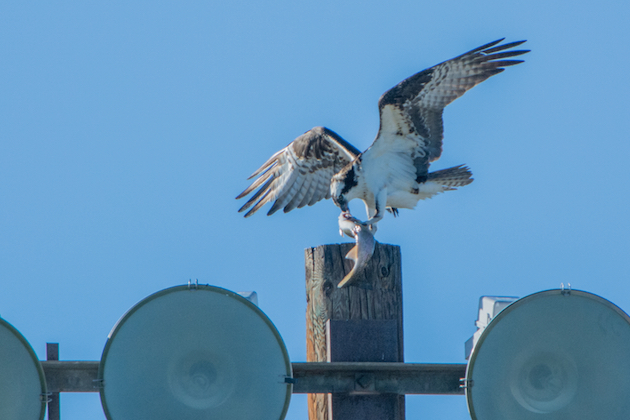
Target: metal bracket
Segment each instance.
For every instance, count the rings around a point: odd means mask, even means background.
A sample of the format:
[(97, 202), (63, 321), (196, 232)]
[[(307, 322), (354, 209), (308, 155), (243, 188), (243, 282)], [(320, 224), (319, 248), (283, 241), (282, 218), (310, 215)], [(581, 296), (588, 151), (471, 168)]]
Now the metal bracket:
[(564, 283), (561, 283), (561, 294), (565, 296), (567, 296), (571, 294), (571, 284), (569, 283), (567, 283), (567, 289), (565, 289)]
[(461, 378), (459, 379), (460, 383), (459, 388), (464, 389), (468, 389), (472, 388), (473, 384), (473, 379)]
[(374, 374), (368, 373), (356, 373), (354, 380), (354, 388), (356, 392), (362, 393), (367, 392), (371, 393), (375, 392), (375, 379)]

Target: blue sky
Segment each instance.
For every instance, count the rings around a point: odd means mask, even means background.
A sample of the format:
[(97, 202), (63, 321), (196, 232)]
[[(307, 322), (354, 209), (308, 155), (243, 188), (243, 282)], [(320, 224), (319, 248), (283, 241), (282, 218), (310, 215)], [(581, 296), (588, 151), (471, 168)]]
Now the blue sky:
[[(362, 150), (370, 146), (378, 127), (377, 100), (382, 93), (414, 73), (495, 39), (528, 40), (526, 61), (483, 83), (446, 108), (444, 153), (433, 169), (468, 163), (474, 174), (474, 184), (418, 204), (415, 211), (403, 210), (399, 219), (387, 217), (379, 224), (378, 241), (400, 245), (403, 257), (405, 352), (407, 362), (463, 363), (464, 343), (472, 334), (480, 295), (523, 296), (564, 283), (605, 297), (630, 311), (629, 206), (628, 69), (630, 6), (621, 2), (533, 2), (484, 1), (298, 2), (31, 2), (3, 2), (0, 9), (0, 315), (22, 332), (43, 360), (46, 342), (59, 342), (62, 360), (99, 360), (109, 330), (126, 310), (151, 293), (194, 279), (236, 291), (257, 290), (260, 305), (281, 332), (293, 361), (305, 361), (304, 248), (342, 241), (337, 232), (338, 209), (329, 201), (289, 213), (243, 219), (233, 198), (248, 185), (245, 178), (276, 151), (313, 126), (326, 125)], [(464, 397), (408, 396), (407, 418), (469, 419)], [(104, 420), (97, 394), (62, 395), (62, 419)], [(305, 396), (294, 396), (287, 420), (307, 419)]]

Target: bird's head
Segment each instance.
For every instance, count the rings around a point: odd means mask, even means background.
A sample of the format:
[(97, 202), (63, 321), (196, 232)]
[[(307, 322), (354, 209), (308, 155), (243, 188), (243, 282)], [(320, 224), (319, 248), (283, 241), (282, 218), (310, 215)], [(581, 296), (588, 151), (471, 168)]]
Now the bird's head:
[(344, 212), (349, 212), (348, 203), (351, 199), (355, 198), (353, 189), (358, 185), (357, 171), (355, 169), (353, 163), (350, 163), (339, 172), (332, 177), (331, 184), (331, 194), (333, 202)]

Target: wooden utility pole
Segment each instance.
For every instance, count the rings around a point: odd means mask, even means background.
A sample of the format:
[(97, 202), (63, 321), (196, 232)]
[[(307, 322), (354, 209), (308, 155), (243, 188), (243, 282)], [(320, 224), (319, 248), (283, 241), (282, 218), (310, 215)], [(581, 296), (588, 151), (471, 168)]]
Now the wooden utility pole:
[[(402, 285), (400, 247), (377, 243), (374, 253), (361, 278), (350, 286), (340, 289), (336, 286), (352, 268), (353, 263), (344, 257), (355, 244), (348, 243), (322, 246), (306, 249), (307, 333), (307, 362), (403, 362)], [(372, 375), (357, 371), (355, 378), (355, 391), (350, 393), (310, 394), (308, 404), (309, 420), (404, 420), (404, 395), (375, 393)]]

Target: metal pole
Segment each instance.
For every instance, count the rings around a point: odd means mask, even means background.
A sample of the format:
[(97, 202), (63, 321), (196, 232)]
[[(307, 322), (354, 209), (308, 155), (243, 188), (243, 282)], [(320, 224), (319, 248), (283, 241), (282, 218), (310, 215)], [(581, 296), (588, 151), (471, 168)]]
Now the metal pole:
[[(464, 395), (464, 389), (460, 387), (461, 379), (465, 376), (466, 364), (432, 364), (410, 363), (368, 362), (293, 362), (292, 367), (294, 380), (293, 393), (374, 393), (451, 395)], [(48, 391), (57, 394), (61, 392), (99, 392), (99, 387), (97, 382), (99, 361), (41, 361), (45, 373)]]
[[(47, 405), (48, 413), (48, 420), (60, 420), (60, 415), (59, 392), (49, 391), (50, 393), (49, 400)], [(46, 353), (48, 361), (59, 361), (59, 343), (46, 343)]]

